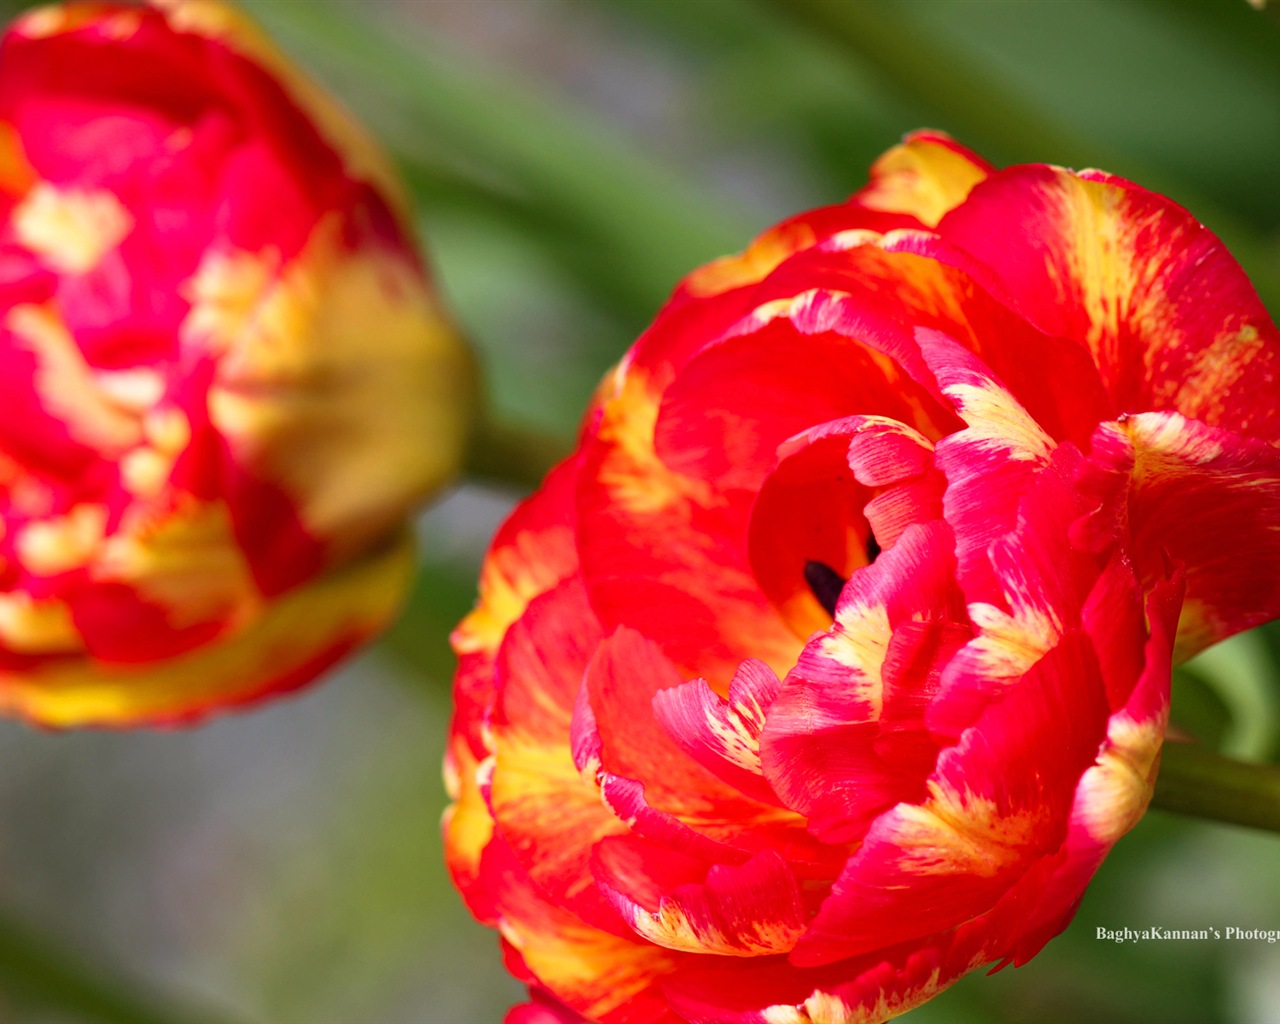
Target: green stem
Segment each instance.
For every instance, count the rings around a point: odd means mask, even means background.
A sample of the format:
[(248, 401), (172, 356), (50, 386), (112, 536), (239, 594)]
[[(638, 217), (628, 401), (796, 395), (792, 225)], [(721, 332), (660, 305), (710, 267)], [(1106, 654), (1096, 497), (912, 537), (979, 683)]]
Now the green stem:
[(1151, 806), (1173, 812), (1246, 826), (1280, 832), (1280, 766), (1248, 763), (1227, 758), (1197, 745), (1179, 742), (1167, 742), (1163, 749), (1160, 769)]
[[(105, 1024), (213, 1024), (213, 1017), (189, 1006), (177, 1006), (149, 992), (142, 992), (131, 982), (112, 977), (28, 926), (0, 913), (0, 992), (18, 1002), (68, 1014), (67, 1019), (81, 1019)], [(7, 1008), (0, 1003), (0, 1014)]]
[(571, 443), (562, 437), (530, 427), (499, 420), (483, 415), (476, 427), (470, 445), (464, 474), (473, 480), (526, 491), (536, 488), (551, 468), (571, 451)]

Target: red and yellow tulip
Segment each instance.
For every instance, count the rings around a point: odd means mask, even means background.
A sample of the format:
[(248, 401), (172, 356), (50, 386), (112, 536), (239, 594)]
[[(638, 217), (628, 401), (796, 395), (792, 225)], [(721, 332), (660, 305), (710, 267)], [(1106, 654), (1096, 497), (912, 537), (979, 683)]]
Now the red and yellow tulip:
[(384, 157), (340, 108), (279, 55), (254, 27), (221, 3), (195, 0), (146, 6), (77, 3), (22, 15), (0, 42), (0, 252), (0, 709), (48, 725), (175, 723), (300, 686), (388, 622), (414, 567), (405, 517), (456, 470), (466, 428), (471, 376), (469, 358), (443, 318), (413, 246), (409, 212)]
[(509, 966), (534, 995), (509, 1021), (621, 1024), (843, 1024), (886, 1020), (929, 998), (978, 965), (1023, 964), (1068, 923), (1092, 874), (1149, 803), (1167, 722), (1171, 664), (1236, 631), (1280, 615), (1280, 335), (1222, 243), (1173, 202), (1106, 174), (1036, 165), (997, 170), (941, 134), (920, 132), (876, 162), (869, 185), (846, 202), (798, 216), (761, 235), (745, 252), (694, 271), (596, 394), (576, 451), (501, 528), (482, 570), (480, 603), (454, 634), (460, 663), (446, 774), (455, 802), (445, 821), (450, 869), (474, 914), (500, 930)]

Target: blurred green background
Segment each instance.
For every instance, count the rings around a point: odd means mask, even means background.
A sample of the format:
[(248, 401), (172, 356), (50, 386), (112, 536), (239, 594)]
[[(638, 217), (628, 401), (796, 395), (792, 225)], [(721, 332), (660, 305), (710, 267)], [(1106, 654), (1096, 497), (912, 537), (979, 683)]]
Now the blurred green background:
[[(1226, 239), (1275, 313), (1280, 304), (1280, 19), (1235, 0), (953, 0), (756, 2), (752, 0), (255, 0), (249, 8), (390, 145), (410, 180), (441, 287), (484, 357), (496, 406), (506, 415), (567, 436), (599, 374), (623, 353), (682, 273), (798, 209), (837, 201), (862, 183), (870, 161), (909, 129), (945, 128), (998, 163), (1041, 161), (1106, 168), (1174, 196)], [(185, 733), (49, 735), (4, 722), (0, 736), (0, 1021), (266, 1024), (493, 1024), (520, 992), (501, 970), (496, 936), (470, 922), (444, 876), (437, 826), (444, 801), (438, 767), (448, 709), (448, 629), (471, 604), (479, 553), (516, 495), (466, 485), (423, 518), (424, 574), (410, 610), (388, 640), (303, 696)], [(1103, 867), (1072, 927), (1029, 966), (967, 981), (906, 1018), (913, 1022), (1118, 1022), (1280, 1024), (1280, 944), (1176, 942), (1120, 945), (1095, 939), (1097, 927), (1280, 927), (1280, 838), (1151, 812)], [(1181, 727), (1241, 757), (1277, 757), (1277, 635), (1273, 629), (1228, 643), (1179, 676), (1174, 707)]]

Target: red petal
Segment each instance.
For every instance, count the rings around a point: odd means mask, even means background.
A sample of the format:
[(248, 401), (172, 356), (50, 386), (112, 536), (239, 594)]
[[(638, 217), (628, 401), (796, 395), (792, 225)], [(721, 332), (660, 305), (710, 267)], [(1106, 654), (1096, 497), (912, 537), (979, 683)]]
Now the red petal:
[(534, 979), (561, 1001), (597, 1024), (646, 1024), (663, 1019), (667, 1004), (655, 985), (681, 962), (680, 955), (626, 935), (616, 935), (594, 928), (566, 910), (545, 899), (503, 842), (494, 842), (486, 849), (482, 867), (484, 882), (494, 894), (500, 930), (523, 969), (519, 973), (530, 979)]
[(1146, 588), (1166, 576), (1169, 559), (1186, 567), (1186, 595), (1176, 654), (1179, 661), (1225, 637), (1280, 616), (1280, 451), (1271, 445), (1170, 413), (1146, 413), (1099, 427), (1081, 484), (1099, 497), (1099, 508), (1075, 527), (1075, 538), (1083, 544), (1097, 548), (1127, 522), (1136, 569)]
[(720, 864), (711, 866), (701, 881), (677, 885), (660, 895), (651, 909), (605, 878), (600, 881), (615, 908), (640, 936), (667, 948), (702, 954), (749, 957), (788, 952), (804, 928), (806, 915), (797, 880), (780, 856), (767, 850), (739, 865)]
[[(954, 563), (951, 532), (942, 522), (910, 527), (895, 546), (850, 578), (838, 604), (832, 629), (811, 639), (769, 711), (760, 747), (766, 778), (786, 804), (809, 818), (809, 828), (826, 843), (845, 843), (858, 839), (874, 818), (899, 801), (923, 797), (923, 774), (882, 758), (876, 747), (886, 700), (883, 670), (897, 627), (910, 622), (964, 623), (963, 601), (953, 582)], [(925, 689), (937, 672), (925, 670), (916, 678), (897, 677), (892, 695), (898, 700), (916, 684)], [(909, 715), (898, 712), (893, 728), (902, 730)], [(944, 658), (955, 648), (953, 643), (935, 649)], [(915, 726), (923, 735), (923, 720), (916, 718)]]
[(681, 678), (656, 645), (625, 627), (606, 639), (599, 647), (587, 671), (584, 682), (598, 733), (602, 794), (607, 804), (638, 833), (684, 848), (691, 848), (708, 860), (746, 860), (746, 852), (773, 848), (803, 861), (817, 856), (798, 816), (750, 798), (686, 755), (658, 721), (653, 708), (656, 694), (681, 683)]
[(995, 171), (992, 165), (942, 132), (923, 130), (909, 134), (902, 143), (883, 154), (872, 166), (869, 184), (855, 195), (854, 200), (868, 209), (909, 215), (931, 228), (949, 211), (963, 202), (973, 187)]
[(1077, 174), (1058, 168), (1030, 164), (998, 172), (973, 189), (967, 200), (940, 222), (939, 233), (991, 267), (1022, 314), (1045, 332), (1084, 341), (1089, 346), (1118, 411), (1174, 410), (1217, 426), (1268, 439), (1280, 437), (1280, 405), (1275, 402), (1273, 382), (1280, 370), (1280, 337), (1243, 271), (1216, 237), (1172, 201), (1097, 171)]
[(1106, 735), (1094, 764), (1083, 774), (1075, 794), (1067, 840), (1059, 856), (1046, 864), (1041, 878), (1026, 878), (1027, 892), (1011, 891), (1006, 900), (1013, 919), (1001, 920), (1002, 910), (998, 909), (992, 926), (1006, 931), (1017, 941), (1008, 955), (1016, 966), (1026, 962), (1069, 923), (1088, 883), (1115, 843), (1140, 820), (1152, 796), (1168, 714), (1172, 648), (1183, 589), (1181, 578), (1156, 584), (1146, 605), (1152, 633), (1142, 649), (1142, 672), (1126, 703), (1109, 717)]
[(1064, 839), (1075, 785), (1096, 754), (1107, 719), (1105, 694), (1092, 649), (1080, 634), (1072, 632), (1038, 662), (1004, 700), (990, 707), (955, 747), (944, 750), (929, 784), (930, 799), (921, 805), (902, 804), (878, 818), (794, 952), (792, 960), (802, 967), (827, 963), (951, 927), (989, 910), (1038, 857), (1054, 852)]
[[(1017, 682), (1032, 664), (1057, 642), (1064, 629), (1080, 625), (1084, 602), (1097, 581), (1101, 566), (1099, 557), (1076, 549), (1069, 541), (1070, 526), (1090, 502), (1073, 480), (1082, 459), (1070, 445), (1055, 449), (1048, 464), (1033, 477), (1016, 505), (1015, 527), (987, 543), (985, 566), (991, 572), (987, 582), (996, 588), (996, 596), (969, 604), (969, 613), (978, 627), (978, 636), (957, 654), (944, 673), (940, 694), (930, 707), (927, 716), (930, 729), (940, 736), (954, 737), (975, 721), (989, 701)], [(980, 492), (980, 477), (972, 480), (975, 496)]]
[(757, 657), (774, 667), (791, 663), (798, 642), (755, 582), (746, 558), (747, 494), (721, 492), (669, 469), (652, 449), (656, 405), (643, 377), (632, 374), (621, 380), (616, 393), (604, 400), (595, 436), (587, 441), (578, 493), (579, 522), (578, 541), (584, 575), (593, 607), (607, 632), (621, 625), (633, 628), (654, 641), (687, 677), (704, 676), (716, 686), (725, 686), (743, 657)]
[(766, 803), (777, 803), (777, 798), (764, 778), (760, 758), (760, 737), (768, 710), (774, 701), (780, 685), (776, 676), (763, 662), (748, 660), (741, 664), (731, 683), (727, 701), (714, 693), (705, 681), (700, 679), (661, 691), (655, 695), (653, 705), (655, 716), (681, 750), (719, 778), (748, 796)]
[(534, 882), (552, 900), (602, 928), (618, 927), (616, 916), (587, 882), (591, 847), (605, 836), (622, 833), (626, 829), (601, 803), (596, 785), (583, 779), (573, 761), (569, 740), (575, 698), (599, 634), (578, 580), (572, 579), (532, 601), (523, 616), (509, 629), (497, 660), (498, 695), (491, 724), (495, 754), (487, 795), (497, 829)]
[[(890, 547), (909, 522), (940, 518), (941, 480), (923, 473), (930, 464), (931, 446), (916, 432), (893, 420), (856, 416), (827, 423), (792, 438), (779, 450), (780, 461), (759, 492), (753, 509), (748, 542), (753, 568), (763, 590), (783, 613), (798, 635), (804, 636), (831, 623), (830, 613), (812, 592), (806, 577), (806, 563), (818, 562), (834, 571), (842, 580), (867, 563), (872, 524), (867, 522), (864, 507), (875, 517), (882, 532), (875, 534), (880, 547)], [(893, 476), (898, 471), (921, 477), (918, 487), (901, 482)], [(874, 499), (875, 490), (858, 480), (858, 475), (886, 489)]]
[(955, 531), (959, 583), (970, 601), (999, 602), (1000, 588), (987, 554), (991, 543), (1014, 527), (1019, 499), (1048, 460), (1053, 447), (1051, 439), (981, 361), (950, 338), (924, 329), (916, 332), (921, 348), (943, 392), (951, 399), (967, 427), (939, 441), (935, 450), (935, 463), (947, 478), (943, 515)]

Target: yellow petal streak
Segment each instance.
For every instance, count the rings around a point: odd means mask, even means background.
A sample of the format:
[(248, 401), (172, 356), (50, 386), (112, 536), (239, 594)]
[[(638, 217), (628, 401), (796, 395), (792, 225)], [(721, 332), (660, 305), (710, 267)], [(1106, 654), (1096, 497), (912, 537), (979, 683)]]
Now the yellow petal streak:
[(899, 823), (895, 830), (895, 838), (902, 851), (902, 863), (905, 870), (918, 874), (974, 875), (980, 877), (993, 877), (1026, 857), (1031, 841), (1043, 824), (1049, 810), (1039, 808), (1012, 815), (1001, 813), (993, 800), (968, 792), (961, 794), (934, 780), (929, 780), (930, 799), (923, 805), (899, 805)]
[[(471, 360), (441, 317), (413, 268), (392, 252), (352, 254), (343, 247), (336, 218), (323, 222), (298, 259), (274, 275), (270, 256), (255, 257), (266, 264), (252, 271), (244, 256), (233, 257), (232, 281), (211, 304), (198, 300), (210, 292), (201, 272), (192, 287), (197, 299), (183, 333), (194, 344), (206, 333), (223, 352), (209, 397), (211, 416), (249, 470), (279, 483), (292, 498), (309, 533), (327, 543), (329, 557), (336, 562), (357, 554), (393, 529), (419, 500), (457, 472), (472, 392)], [(249, 282), (267, 282), (255, 296)]]
[(975, 185), (987, 176), (987, 172), (959, 152), (926, 137), (917, 137), (893, 148), (880, 157), (872, 167), (871, 184), (858, 196), (863, 206), (874, 210), (912, 215), (929, 227), (935, 227), (945, 214), (963, 201)]
[(52, 268), (69, 274), (83, 274), (95, 268), (106, 253), (117, 246), (133, 228), (133, 218), (112, 193), (100, 190), (63, 189), (44, 181), (34, 185), (12, 214), (12, 224), (18, 242), (38, 255)]
[(167, 609), (169, 623), (176, 629), (211, 620), (225, 620), (232, 630), (253, 618), (261, 608), (261, 599), (248, 565), (235, 539), (229, 511), (223, 502), (203, 502), (189, 497), (175, 510), (152, 523), (131, 524), (108, 540), (94, 569), (94, 578), (129, 584), (144, 600)]
[(49, 307), (25, 304), (11, 308), (5, 319), (5, 326), (13, 332), (15, 345), (26, 347), (36, 357), (35, 388), (43, 406), (51, 415), (63, 421), (72, 439), (112, 457), (138, 443), (143, 435), (136, 409), (130, 401), (120, 402), (111, 394), (112, 384), (104, 389), (98, 375), (90, 368), (59, 315)]
[(1137, 721), (1124, 712), (1119, 712), (1110, 720), (1107, 738), (1096, 764), (1084, 773), (1077, 791), (1076, 815), (1082, 819), (1091, 837), (1099, 843), (1112, 844), (1130, 830), (1145, 813), (1153, 792), (1165, 730), (1165, 715), (1145, 721)]
[(215, 702), (221, 707), (259, 695), (285, 674), (306, 664), (343, 640), (354, 644), (379, 631), (394, 614), (411, 580), (415, 562), (409, 537), (395, 546), (298, 589), (269, 605), (264, 615), (247, 629), (152, 667), (105, 665), (81, 658), (58, 661), (21, 674), (0, 672), (0, 711), (20, 715), (52, 727), (129, 725), (145, 719), (158, 720), (200, 711)]
[(83, 567), (94, 559), (103, 541), (107, 518), (106, 507), (95, 504), (83, 504), (74, 507), (67, 514), (31, 523), (23, 528), (16, 538), (17, 556), (27, 570), (38, 575), (51, 576)]
[(0, 594), (0, 645), (10, 651), (25, 654), (69, 653), (80, 650), (82, 645), (68, 608), (63, 602), (54, 599), (38, 600), (21, 591)]

